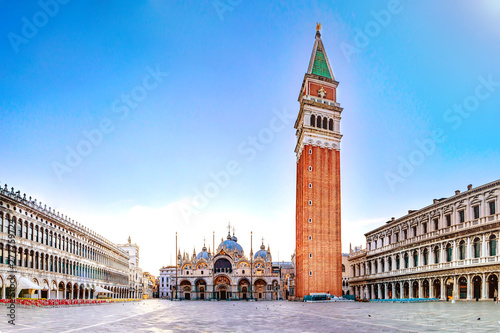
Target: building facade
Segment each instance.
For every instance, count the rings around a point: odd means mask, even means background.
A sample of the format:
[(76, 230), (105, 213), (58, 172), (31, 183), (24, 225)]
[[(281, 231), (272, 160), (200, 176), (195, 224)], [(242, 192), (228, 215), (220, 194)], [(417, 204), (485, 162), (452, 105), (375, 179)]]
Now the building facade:
[(465, 192), (456, 191), (454, 196), (448, 198), (434, 199), (433, 204), (416, 211), (409, 211), (408, 215), (398, 219), (392, 219), (380, 227), (366, 234), (366, 249), (359, 248), (351, 252), (349, 257), (350, 273), (350, 289), (357, 297), (371, 299), (408, 298), (469, 299), (491, 299), (499, 289), (500, 257), (497, 245), (500, 234), (500, 215), (498, 211), (500, 188), (500, 180), (474, 188), (470, 184)]
[(165, 267), (160, 270), (160, 298), (173, 298), (185, 300), (246, 300), (251, 298), (259, 300), (276, 300), (282, 298), (280, 286), (280, 275), (277, 267), (273, 268), (272, 257), (269, 249), (262, 244), (259, 250), (254, 254), (250, 251), (250, 257), (246, 256), (234, 233), (232, 237), (229, 232), (226, 240), (222, 239), (214, 254), (204, 246), (198, 254), (194, 251), (192, 255), (178, 253), (177, 267)]
[(174, 296), (174, 292), (176, 284), (176, 266), (167, 266), (160, 269), (159, 288), (159, 298), (163, 298), (172, 299)]
[[(97, 297), (95, 290), (98, 286), (112, 292), (111, 297), (116, 298), (126, 297), (128, 286), (128, 255), (111, 242), (97, 233), (35, 200), (11, 189), (6, 186), (0, 190), (0, 281), (2, 298), (12, 297), (59, 299), (88, 299)], [(35, 284), (39, 289), (18, 289), (27, 284)], [(15, 292), (10, 287), (12, 278), (18, 287)]]
[(340, 184), (340, 125), (342, 109), (336, 100), (336, 91), (338, 84), (334, 77), (322, 42), (320, 33), (318, 28), (308, 69), (303, 81), (299, 96), (300, 110), (295, 125), (297, 140), (295, 151), (297, 159), (296, 203), (296, 282), (295, 292), (297, 297), (301, 298), (312, 293), (327, 293), (337, 296), (342, 296), (341, 217)]
[(131, 243), (131, 238), (129, 235), (128, 243), (124, 244), (119, 244), (118, 247), (123, 251), (127, 253), (129, 258), (129, 279), (128, 298), (143, 298), (143, 294), (144, 284), (143, 270), (139, 266), (139, 246), (135, 243)]
[(144, 272), (143, 277), (143, 298), (149, 298), (149, 299), (153, 298), (155, 293), (156, 287), (156, 283), (157, 279), (152, 275), (148, 272)]

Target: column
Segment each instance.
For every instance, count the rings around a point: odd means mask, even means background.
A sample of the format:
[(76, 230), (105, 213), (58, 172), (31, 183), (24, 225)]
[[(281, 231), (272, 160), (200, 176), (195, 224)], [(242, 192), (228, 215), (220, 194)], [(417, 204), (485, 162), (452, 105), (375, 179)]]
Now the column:
[(375, 288), (375, 284), (371, 285), (371, 299), (376, 299)]
[(392, 297), (390, 298), (395, 299), (396, 297), (396, 283), (394, 282), (392, 282)]
[(472, 279), (470, 275), (467, 275), (467, 299), (471, 299), (473, 298), (472, 295), (472, 291), (473, 287), (471, 283), (472, 281)]
[(422, 289), (423, 285), (422, 280), (418, 280), (419, 292), (418, 298), (423, 298), (423, 289), (422, 291), (423, 287)]
[(389, 299), (389, 294), (388, 285), (386, 282), (384, 285), (384, 290), (385, 294), (384, 298), (387, 299)]
[(487, 243), (486, 236), (484, 233), (482, 239), (481, 253), (480, 257), (483, 258), (481, 257), (486, 257), (487, 255)]
[(429, 298), (434, 298), (434, 279), (432, 278), (430, 279), (429, 280)]
[(56, 292), (56, 299), (59, 299), (59, 287), (57, 287)]
[(472, 258), (471, 251), (471, 244), (470, 237), (468, 237), (467, 240), (466, 257), (466, 259), (468, 259)]
[(409, 298), (414, 298), (413, 293), (413, 281), (409, 280), (411, 281), (407, 281), (409, 282)]
[(444, 283), (444, 278), (440, 278), (440, 282), (441, 294), (440, 298), (443, 300), (447, 299), (446, 298), (446, 287)]
[(482, 275), (482, 290), (481, 299), (487, 299), (489, 295), (488, 290), (489, 285), (488, 284), (486, 280), (486, 275), (484, 272)]
[(5, 297), (5, 293), (6, 283), (4, 282), (2, 286), (1, 297), (3, 299), (7, 298)]
[(456, 240), (453, 241), (452, 256), (452, 262), (456, 261), (458, 259), (457, 256), (457, 247)]
[(400, 281), (400, 297), (401, 299), (404, 298), (404, 281)]
[(453, 292), (453, 299), (458, 299), (460, 298), (459, 291), (458, 279), (455, 275), (453, 278), (454, 279)]

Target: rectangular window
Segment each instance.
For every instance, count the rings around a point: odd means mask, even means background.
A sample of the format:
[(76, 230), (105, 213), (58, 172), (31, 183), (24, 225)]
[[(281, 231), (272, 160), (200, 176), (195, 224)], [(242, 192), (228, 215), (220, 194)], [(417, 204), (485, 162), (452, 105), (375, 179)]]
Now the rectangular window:
[(452, 260), (452, 248), (451, 246), (447, 248), (447, 262), (451, 262)]
[(496, 239), (491, 239), (490, 244), (490, 256), (495, 256), (496, 254)]
[(308, 240), (311, 241), (312, 240), (312, 236), (308, 236)]
[(309, 271), (309, 276), (312, 276), (313, 275), (312, 271)]
[(446, 226), (449, 227), (451, 226), (451, 215), (449, 214), (445, 216), (446, 218)]
[(461, 210), (463, 211), (459, 211), (459, 219), (460, 223), (464, 223), (465, 221), (465, 210)]
[(475, 206), (473, 207), (474, 219), (478, 219), (479, 217), (479, 207), (480, 209), (479, 205), (477, 206)]
[(309, 183), (309, 188), (312, 188), (312, 183)]
[(407, 230), (403, 230), (403, 238), (401, 239), (407, 239)]
[(426, 234), (427, 232), (427, 223), (423, 223), (423, 233)]
[(438, 219), (434, 219), (433, 223), (434, 221), (434, 230), (438, 230), (439, 229), (439, 225), (438, 224), (439, 220)]
[(395, 237), (395, 241), (396, 243), (399, 242), (399, 233), (395, 233), (394, 235)]
[(310, 223), (312, 223), (312, 218), (309, 218), (308, 221)]
[(417, 235), (417, 229), (415, 225), (413, 228), (412, 226), (412, 233), (413, 237), (416, 237)]
[(312, 201), (310, 199), (309, 201), (309, 205), (312, 205)]
[(496, 210), (495, 203), (494, 201), (490, 202), (489, 203), (489, 207), (490, 215), (492, 215), (496, 214)]
[(309, 253), (309, 258), (312, 258), (312, 253)]

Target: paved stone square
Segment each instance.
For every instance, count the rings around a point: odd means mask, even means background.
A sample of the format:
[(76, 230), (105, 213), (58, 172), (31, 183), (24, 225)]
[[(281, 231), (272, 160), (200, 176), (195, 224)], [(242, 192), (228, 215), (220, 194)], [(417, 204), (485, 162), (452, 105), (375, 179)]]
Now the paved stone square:
[(414, 303), (405, 304), (395, 303), (382, 304), (378, 303), (304, 303), (280, 301), (272, 302), (223, 302), (195, 301), (173, 302), (165, 300), (146, 300), (134, 303), (64, 308), (29, 309), (16, 309), (16, 323), (14, 327), (7, 323), (6, 307), (0, 308), (3, 313), (0, 328), (1, 332), (184, 332), (420, 332), (500, 332), (500, 305), (492, 302), (458, 302), (454, 304), (448, 302)]

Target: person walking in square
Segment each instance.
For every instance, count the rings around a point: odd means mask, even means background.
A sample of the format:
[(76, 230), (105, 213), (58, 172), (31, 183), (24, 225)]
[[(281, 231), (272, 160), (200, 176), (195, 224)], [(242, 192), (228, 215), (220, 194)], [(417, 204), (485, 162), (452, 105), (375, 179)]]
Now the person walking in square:
[(498, 303), (498, 291), (499, 290), (495, 289), (494, 294), (494, 300), (497, 305)]

